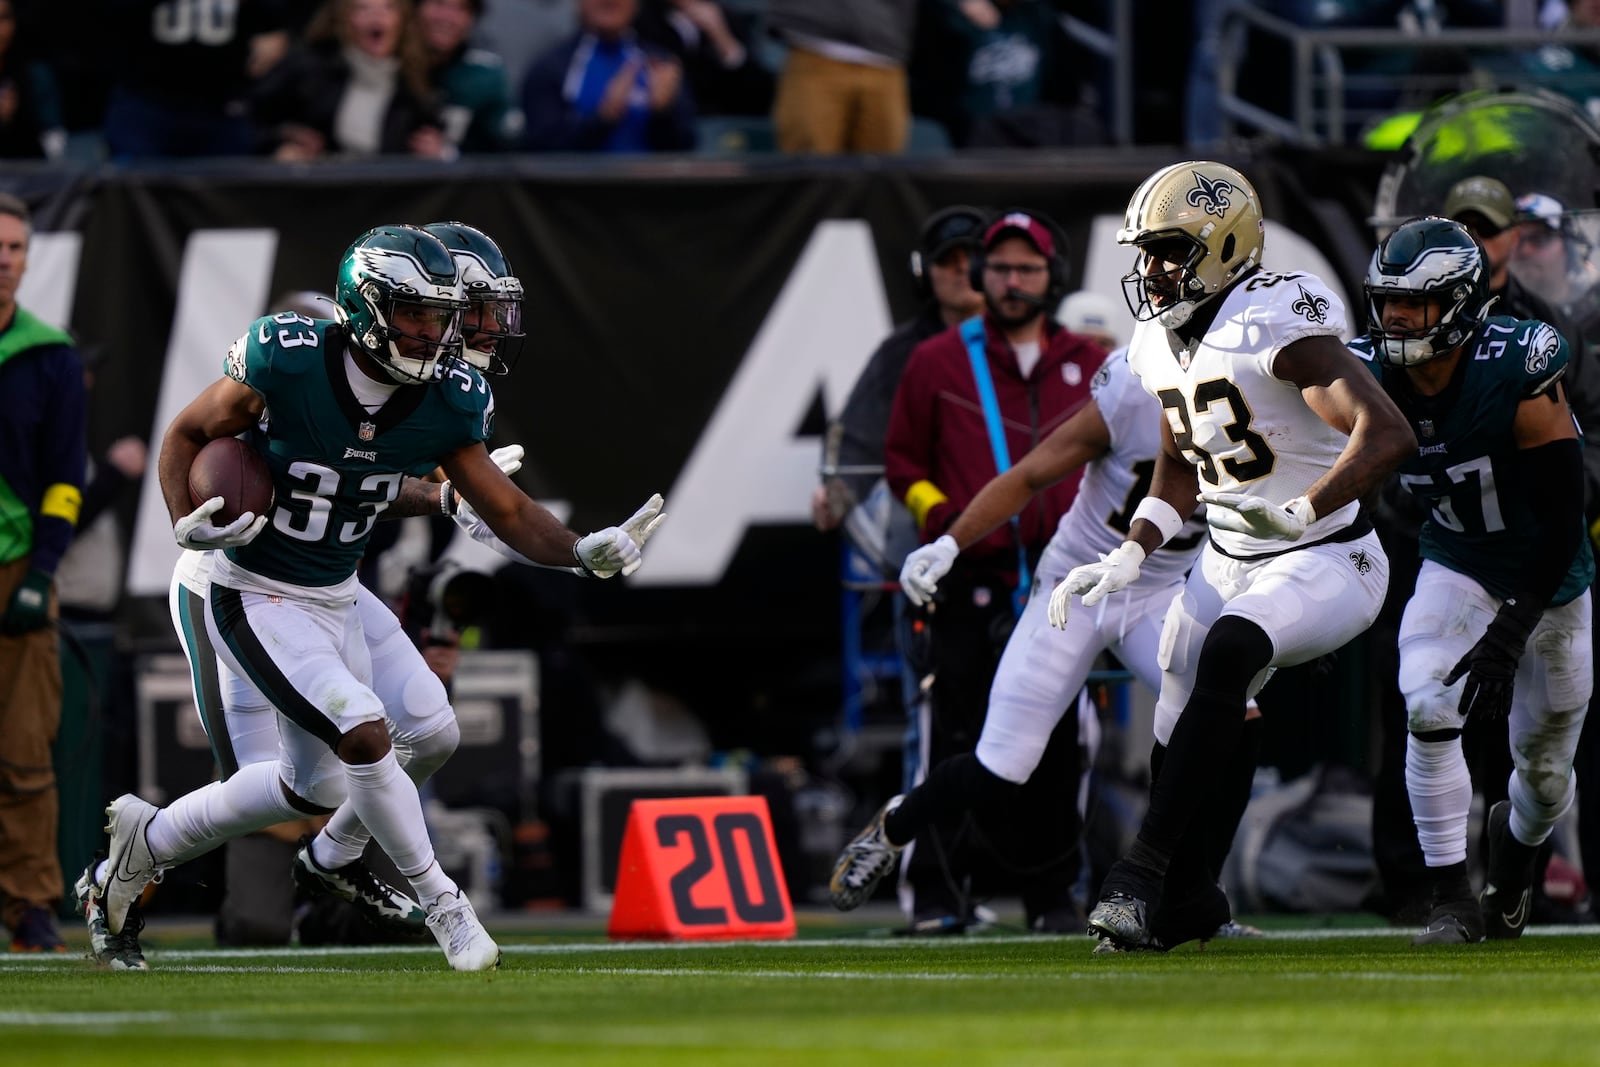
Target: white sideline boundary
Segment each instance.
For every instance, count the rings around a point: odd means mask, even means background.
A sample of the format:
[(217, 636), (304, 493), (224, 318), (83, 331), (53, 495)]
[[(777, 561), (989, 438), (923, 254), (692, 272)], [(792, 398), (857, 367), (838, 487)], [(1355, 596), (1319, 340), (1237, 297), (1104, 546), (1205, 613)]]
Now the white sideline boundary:
[[(913, 953), (929, 949), (976, 948), (989, 945), (1089, 942), (1087, 935), (1033, 935), (926, 938), (865, 937), (748, 941), (732, 940), (667, 942), (641, 941), (566, 942), (546, 944), (502, 944), (502, 953), (508, 956), (565, 956), (595, 953), (683, 952), (692, 953), (730, 947), (799, 951), (842, 948)], [(293, 960), (390, 955), (437, 956), (440, 950), (435, 945), (401, 945), (397, 946), (350, 946), (174, 949), (146, 948), (147, 959), (164, 961)], [(1249, 940), (1299, 942), (1359, 938), (1404, 938), (1409, 936), (1409, 927), (1367, 927), (1267, 931), (1262, 938)], [(10, 953), (0, 955), (0, 971), (19, 968), (29, 969), (82, 962), (82, 957), (71, 953), (49, 955)], [(1528, 927), (1523, 937), (1600, 937), (1600, 926), (1594, 925)]]

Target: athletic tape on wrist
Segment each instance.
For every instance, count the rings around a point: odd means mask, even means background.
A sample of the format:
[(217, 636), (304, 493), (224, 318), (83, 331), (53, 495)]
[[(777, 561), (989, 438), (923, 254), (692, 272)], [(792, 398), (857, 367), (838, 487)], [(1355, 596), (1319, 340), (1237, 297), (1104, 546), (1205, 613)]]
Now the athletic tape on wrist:
[(1133, 514), (1133, 520), (1143, 519), (1156, 526), (1161, 535), (1162, 545), (1173, 537), (1182, 529), (1184, 522), (1173, 506), (1163, 499), (1147, 496), (1139, 503)]

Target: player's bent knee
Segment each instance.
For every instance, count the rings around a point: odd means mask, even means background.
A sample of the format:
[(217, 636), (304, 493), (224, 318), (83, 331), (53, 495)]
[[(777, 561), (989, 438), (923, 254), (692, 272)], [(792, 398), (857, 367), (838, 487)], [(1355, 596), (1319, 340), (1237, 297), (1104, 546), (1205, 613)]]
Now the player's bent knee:
[(1408, 700), (1407, 711), (1407, 729), (1409, 733), (1425, 740), (1443, 740), (1448, 738), (1429, 736), (1446, 732), (1454, 736), (1460, 733), (1464, 720), (1459, 711), (1459, 693), (1452, 691), (1441, 690), (1435, 693), (1421, 695)]
[(386, 724), (380, 720), (370, 720), (359, 724), (346, 732), (341, 736), (335, 750), (340, 760), (348, 764), (370, 764), (381, 760), (392, 748)]
[(459, 746), (460, 728), (453, 715), (434, 731), (409, 745), (407, 758), (401, 760), (406, 773), (414, 782), (420, 784), (426, 781), (444, 765)]

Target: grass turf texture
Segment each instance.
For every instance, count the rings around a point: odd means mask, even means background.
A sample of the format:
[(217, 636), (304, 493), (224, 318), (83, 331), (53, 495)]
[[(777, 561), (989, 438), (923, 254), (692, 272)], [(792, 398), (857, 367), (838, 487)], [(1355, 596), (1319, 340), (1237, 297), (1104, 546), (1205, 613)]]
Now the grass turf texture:
[(1600, 1054), (1600, 936), (1528, 936), (1519, 942), (1420, 950), (1399, 930), (1369, 936), (1278, 934), (1265, 940), (1216, 942), (1201, 951), (1092, 957), (1088, 938), (977, 937), (928, 940), (837, 938), (782, 943), (651, 946), (506, 939), (504, 968), (490, 975), (452, 974), (435, 950), (152, 950), (150, 973), (105, 974), (83, 959), (0, 956), (0, 1059), (9, 1064), (426, 1064), (826, 1065), (845, 1064), (1337, 1064), (1341, 1065), (1594, 1064)]

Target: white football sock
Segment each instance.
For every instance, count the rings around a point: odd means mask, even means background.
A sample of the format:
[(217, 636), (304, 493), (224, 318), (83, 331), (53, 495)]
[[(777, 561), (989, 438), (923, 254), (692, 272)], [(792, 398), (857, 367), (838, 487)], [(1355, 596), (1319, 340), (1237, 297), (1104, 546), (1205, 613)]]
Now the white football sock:
[(1423, 741), (1410, 734), (1407, 743), (1405, 779), (1420, 844), (1428, 867), (1447, 866), (1465, 861), (1468, 818), (1471, 804), (1472, 786), (1459, 737), (1446, 741)]
[[(372, 835), (348, 801), (339, 807), (311, 844), (314, 860), (327, 871), (355, 862), (362, 856)], [(409, 778), (419, 786), (428, 780), (447, 760), (455, 750), (459, 734), (452, 720), (446, 728), (420, 742), (411, 750), (398, 747), (393, 752)]]
[(1575, 795), (1575, 775), (1570, 771), (1559, 801), (1552, 805), (1544, 804), (1526, 784), (1520, 772), (1514, 771), (1507, 786), (1511, 803), (1510, 830), (1517, 841), (1530, 846), (1541, 845), (1548, 838), (1556, 824), (1571, 806)]
[(404, 774), (391, 750), (373, 764), (347, 764), (345, 769), (349, 788), (349, 803), (355, 813), (417, 892), (417, 899), (425, 904), (443, 892), (455, 891), (455, 885), (434, 862), (433, 848), (428, 837), (416, 785)]
[(178, 798), (154, 815), (147, 829), (147, 842), (158, 863), (165, 866), (186, 862), (234, 838), (278, 823), (305, 817), (290, 804), (280, 783), (278, 762), (266, 761), (244, 766), (224, 782), (214, 782)]

